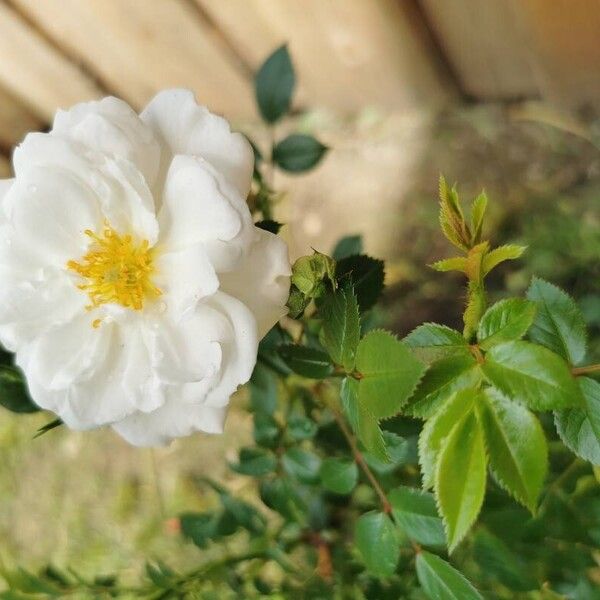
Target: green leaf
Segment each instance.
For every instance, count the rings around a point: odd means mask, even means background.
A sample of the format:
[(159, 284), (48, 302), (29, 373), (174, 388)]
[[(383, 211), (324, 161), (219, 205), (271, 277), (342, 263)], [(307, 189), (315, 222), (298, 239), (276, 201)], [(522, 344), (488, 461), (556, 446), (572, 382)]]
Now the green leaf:
[(412, 540), (424, 545), (433, 546), (445, 546), (445, 536), (442, 521), (437, 512), (434, 498), (431, 494), (409, 487), (400, 486), (389, 493), (388, 497), (393, 509), (393, 515), (396, 522)]
[(172, 585), (175, 574), (168, 566), (161, 562), (158, 561), (154, 563), (146, 562), (145, 571), (147, 576), (153, 584), (159, 588), (167, 588)]
[(181, 530), (182, 534), (193, 542), (197, 546), (201, 548), (206, 548), (209, 542), (215, 537), (218, 522), (216, 514), (208, 511), (203, 513), (185, 513), (179, 516)]
[(411, 445), (408, 440), (392, 432), (383, 430), (382, 434), (385, 447), (386, 459), (384, 460), (368, 452), (363, 453), (365, 460), (370, 468), (380, 475), (385, 475), (391, 473), (399, 467), (407, 463), (410, 457), (411, 451)]
[(304, 377), (316, 379), (322, 379), (332, 375), (334, 368), (326, 352), (310, 347), (289, 344), (280, 346), (279, 353), (286, 365), (294, 372)]
[(288, 316), (293, 319), (298, 319), (304, 312), (311, 301), (311, 297), (305, 296), (295, 285), (291, 285), (290, 291), (286, 306), (288, 309)]
[(487, 275), (493, 269), (504, 261), (518, 259), (523, 254), (526, 249), (524, 246), (512, 245), (505, 245), (494, 249), (489, 252), (483, 257), (482, 266), (482, 272), (483, 276)]
[(368, 570), (374, 575), (382, 577), (390, 577), (396, 569), (400, 553), (398, 533), (392, 521), (386, 514), (378, 512), (372, 512), (361, 515), (356, 524), (355, 543)]
[[(12, 596), (15, 600), (23, 598), (39, 598), (39, 593), (46, 597), (59, 597), (63, 595), (59, 589), (48, 582), (20, 567), (13, 571), (8, 571), (2, 567), (1, 575), (6, 581), (12, 591), (18, 591), (27, 594), (26, 596), (16, 595)], [(11, 596), (4, 596), (10, 598), (11, 600)]]
[(536, 313), (536, 306), (533, 302), (519, 298), (510, 298), (496, 303), (485, 312), (479, 324), (477, 338), (482, 349), (487, 350), (493, 346), (504, 342), (517, 340), (523, 337), (533, 323)]
[(464, 273), (468, 272), (467, 271), (467, 259), (464, 257), (452, 257), (450, 258), (441, 260), (431, 264), (428, 266), (433, 269), (439, 272), (445, 272), (456, 271)]
[(364, 312), (374, 306), (383, 290), (385, 274), (383, 261), (372, 258), (366, 255), (355, 255), (343, 259), (337, 262), (336, 269), (336, 279), (341, 280), (348, 277), (352, 283), (358, 302), (361, 312)]
[(316, 435), (318, 428), (316, 423), (311, 419), (307, 417), (297, 416), (292, 416), (288, 419), (287, 428), (288, 433), (296, 440), (303, 440), (312, 438)]
[(230, 468), (235, 471), (242, 474), (258, 477), (266, 474), (274, 470), (277, 465), (277, 461), (275, 457), (272, 453), (259, 448), (250, 447), (248, 448), (242, 448), (239, 453), (239, 460), (238, 464), (229, 464)]
[(276, 421), (270, 414), (259, 412), (254, 415), (254, 440), (258, 445), (268, 447), (273, 447), (277, 445), (277, 442), (280, 435), (280, 430)]
[(425, 424), (419, 437), (419, 462), (421, 466), (423, 483), (425, 489), (433, 487), (435, 478), (435, 473), (439, 455), (445, 441), (452, 431), (455, 425), (470, 413), (481, 392), (473, 388), (469, 388), (454, 393), (446, 402)]
[(549, 410), (565, 408), (582, 404), (581, 393), (566, 363), (558, 356), (546, 348), (524, 341), (506, 342), (492, 347), (487, 354), (482, 370), (491, 383), (504, 394), (515, 400), (522, 402), (534, 410)]
[(273, 52), (266, 60), (260, 68), (255, 78), (255, 87), (257, 103), (261, 114), (264, 120), (269, 123), (274, 123), (289, 110), (291, 99), (295, 84), (295, 76), (288, 50), (287, 45), (283, 45)]
[(590, 378), (580, 377), (578, 381), (584, 400), (584, 407), (567, 409), (555, 412), (555, 422), (558, 434), (566, 446), (579, 456), (595, 465), (600, 465), (600, 383)]
[(35, 439), (60, 426), (64, 424), (61, 419), (55, 419), (38, 428), (38, 429), (33, 437)]
[(323, 321), (321, 339), (323, 345), (334, 362), (343, 366), (347, 372), (351, 372), (354, 367), (355, 356), (360, 338), (360, 319), (357, 301), (351, 286), (345, 286), (327, 295), (320, 309)]
[(221, 501), (225, 510), (225, 514), (220, 519), (232, 519), (236, 525), (241, 527), (255, 534), (260, 534), (264, 532), (266, 525), (266, 518), (251, 505), (228, 494), (221, 494)]
[(425, 366), (416, 358), (404, 344), (396, 339), (391, 333), (380, 330), (368, 332), (360, 342), (356, 355), (356, 367), (361, 376), (358, 388), (359, 403), (363, 405), (378, 419), (390, 417), (398, 413), (415, 389), (425, 370)]
[(282, 515), (286, 520), (302, 522), (304, 518), (304, 513), (306, 510), (306, 506), (304, 502), (297, 492), (295, 487), (287, 477), (278, 477), (274, 479), (261, 481), (259, 488), (260, 496), (262, 501), (266, 506)]
[(471, 209), (471, 220), (472, 240), (472, 244), (478, 244), (481, 240), (483, 222), (488, 201), (486, 194), (483, 192), (477, 196), (473, 202)]
[(253, 372), (250, 383), (250, 403), (253, 412), (262, 412), (270, 415), (275, 412), (277, 405), (278, 387), (276, 378), (273, 372), (260, 363), (258, 363)]
[(0, 405), (12, 412), (19, 413), (31, 413), (40, 411), (39, 407), (33, 403), (29, 396), (22, 374), (17, 368), (6, 365), (0, 365)]
[(337, 261), (350, 256), (362, 254), (363, 248), (363, 241), (362, 236), (357, 234), (358, 235), (352, 235), (341, 238), (337, 243), (332, 254), (333, 258)]
[(495, 578), (512, 590), (523, 591), (534, 589), (538, 586), (535, 579), (530, 573), (521, 557), (512, 552), (504, 542), (496, 536), (485, 530), (479, 530), (475, 536), (472, 555), (481, 568), (486, 578)]
[(572, 364), (578, 364), (584, 359), (586, 351), (586, 328), (583, 316), (579, 308), (569, 295), (559, 288), (539, 278), (534, 278), (527, 292), (527, 297), (538, 304), (537, 315), (529, 335), (532, 340), (548, 348), (565, 359)]
[[(270, 374), (273, 384), (269, 384), (269, 390), (273, 390), (273, 396), (272, 400), (276, 405), (277, 399), (277, 381), (274, 374), (286, 376), (289, 375), (291, 371), (285, 364), (278, 354), (278, 348), (283, 344), (292, 342), (292, 336), (278, 324), (271, 328), (259, 343), (258, 350), (258, 365)], [(253, 385), (256, 372), (256, 368), (251, 381)], [(257, 385), (263, 385), (257, 380)], [(266, 412), (274, 412), (269, 410)]]
[(283, 225), (276, 221), (269, 219), (265, 220), (259, 221), (255, 223), (255, 227), (259, 228), (277, 235)]
[(356, 465), (353, 461), (334, 458), (326, 458), (321, 465), (320, 473), (321, 481), (324, 488), (337, 494), (345, 495), (350, 493), (354, 488), (358, 480), (358, 469)]
[(440, 208), (439, 219), (442, 230), (444, 234), (450, 242), (460, 249), (467, 251), (469, 249), (470, 237), (470, 233), (467, 229), (457, 192), (455, 188), (449, 188), (446, 183), (444, 177), (440, 174), (439, 185), (439, 190)]
[(389, 458), (381, 430), (378, 424), (378, 420), (374, 417), (367, 407), (360, 403), (358, 399), (358, 381), (352, 378), (345, 378), (342, 383), (340, 392), (342, 404), (345, 413), (352, 428), (367, 451), (380, 460), (384, 462), (389, 462)]
[(404, 408), (404, 412), (413, 416), (426, 419), (430, 418), (456, 391), (474, 387), (481, 381), (482, 375), (478, 363), (471, 354), (447, 357), (435, 362), (428, 369), (415, 393)]
[(484, 499), (486, 483), (486, 454), (482, 429), (474, 412), (470, 412), (457, 423), (443, 442), (435, 473), (435, 492), (439, 508), (443, 518), (447, 536), (449, 552), (452, 552), (464, 537), (478, 516)]
[(545, 435), (537, 418), (521, 405), (508, 400), (491, 387), (484, 392), (478, 405), (478, 410), (485, 434), (485, 439), (490, 469), (501, 486), (533, 513), (535, 512), (538, 498), (548, 469), (548, 450)]
[(282, 462), (284, 469), (288, 474), (305, 483), (313, 483), (317, 481), (319, 476), (319, 472), (321, 465), (321, 460), (316, 454), (303, 450), (298, 447), (291, 447), (285, 453), (282, 458)]
[(426, 323), (419, 326), (406, 336), (403, 341), (408, 347), (412, 348), (419, 357), (428, 362), (457, 354), (470, 356), (469, 346), (462, 334), (455, 330), (445, 326), (433, 323)]
[(308, 170), (316, 166), (327, 152), (328, 148), (312, 136), (303, 134), (293, 134), (280, 141), (273, 149), (272, 159), (281, 169), (293, 173), (300, 173)]
[(384, 462), (389, 462), (389, 457), (382, 432), (377, 420), (365, 406), (359, 403), (358, 408), (358, 427), (357, 434), (359, 439), (362, 443), (367, 451), (380, 460)]
[(430, 600), (483, 600), (483, 598), (467, 579), (447, 562), (437, 556), (424, 551), (417, 555), (416, 564), (417, 576), (420, 584)]

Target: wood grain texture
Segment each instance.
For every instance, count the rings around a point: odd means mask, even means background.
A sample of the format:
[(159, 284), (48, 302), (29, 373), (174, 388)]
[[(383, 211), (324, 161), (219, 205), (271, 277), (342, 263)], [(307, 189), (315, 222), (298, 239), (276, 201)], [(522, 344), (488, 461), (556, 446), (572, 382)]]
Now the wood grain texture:
[(522, 26), (522, 16), (517, 3), (513, 4), (511, 0), (419, 0), (438, 40), (461, 83), (462, 90), (469, 96), (482, 100), (513, 99), (536, 96), (538, 90), (532, 67), (526, 35)]
[(79, 101), (92, 99), (103, 94), (95, 82), (76, 65), (66, 58), (51, 44), (7, 5), (0, 3), (0, 84), (20, 99), (39, 116), (49, 121), (58, 107), (66, 107)]
[(44, 122), (25, 107), (21, 100), (11, 94), (0, 86), (0, 152), (7, 156), (11, 153), (13, 146), (20, 142), (28, 131), (41, 130), (44, 126)]
[(108, 88), (140, 108), (159, 90), (166, 87), (188, 87), (195, 91), (200, 101), (231, 117), (247, 117), (254, 114), (251, 86), (247, 76), (231, 58), (219, 37), (203, 19), (196, 6), (185, 0), (27, 0), (13, 0), (15, 5), (50, 36), (56, 44), (75, 57)]
[(539, 86), (543, 98), (555, 104), (571, 109), (593, 106), (596, 110), (600, 109), (600, 0), (512, 0), (522, 16), (524, 29), (528, 40)]
[(351, 113), (373, 105), (387, 110), (419, 106), (436, 107), (444, 103), (453, 92), (451, 84), (432, 46), (412, 2), (404, 0), (301, 0), (195, 0), (221, 30), (223, 34), (252, 67), (257, 68), (268, 54), (278, 45), (288, 42), (293, 60), (298, 71), (300, 85), (297, 104), (315, 107), (325, 107)]

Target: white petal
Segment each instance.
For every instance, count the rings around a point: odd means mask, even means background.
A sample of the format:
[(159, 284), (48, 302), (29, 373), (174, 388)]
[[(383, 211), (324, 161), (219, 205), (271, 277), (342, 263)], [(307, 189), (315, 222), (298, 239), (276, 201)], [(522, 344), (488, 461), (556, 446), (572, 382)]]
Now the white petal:
[(89, 172), (90, 163), (95, 161), (104, 160), (103, 155), (93, 150), (87, 150), (80, 145), (71, 141), (44, 133), (35, 132), (28, 134), (20, 145), (15, 148), (13, 155), (13, 165), (16, 178), (24, 176), (31, 170), (41, 166), (46, 167), (53, 166), (75, 173)]
[(168, 390), (172, 398), (187, 401), (181, 392), (181, 384), (194, 383), (201, 392), (188, 401), (200, 402), (219, 379), (222, 360), (221, 342), (229, 340), (232, 334), (230, 319), (218, 306), (213, 306), (212, 298), (181, 314), (164, 315), (163, 319), (157, 320), (146, 334), (153, 357), (156, 371), (161, 380), (173, 385)]
[(87, 299), (63, 273), (58, 271), (43, 273), (44, 277), (38, 281), (30, 281), (7, 277), (7, 271), (0, 268), (0, 340), (7, 349), (15, 351), (38, 336), (43, 334), (51, 328), (69, 321), (78, 313), (83, 312)]
[(191, 91), (183, 89), (172, 89), (160, 92), (150, 102), (141, 114), (141, 119), (153, 128), (155, 134), (163, 143), (161, 162), (161, 169), (164, 177), (173, 156), (180, 154), (202, 157), (213, 165), (225, 178), (233, 183), (243, 198), (247, 197), (249, 191), (253, 169), (254, 159), (252, 148), (244, 136), (238, 133), (232, 133), (226, 120), (209, 112), (206, 107), (198, 105)]
[(217, 271), (232, 268), (241, 257), (252, 236), (252, 224), (250, 212), (238, 193), (207, 163), (201, 159), (185, 156), (175, 156), (168, 173), (163, 194), (163, 203), (159, 214), (160, 234), (160, 244), (170, 248), (180, 248), (199, 243), (203, 244), (213, 265)]
[(228, 241), (234, 238), (240, 230), (242, 224), (240, 216), (230, 201), (219, 189), (218, 183), (209, 166), (202, 160), (187, 156), (176, 156), (170, 166), (163, 194), (163, 202), (159, 216), (162, 242), (174, 246), (184, 246), (201, 242), (217, 240)]
[[(39, 179), (39, 172), (46, 173), (52, 178), (67, 179), (77, 185), (85, 196), (80, 201), (93, 202), (103, 217), (93, 228), (97, 232), (106, 218), (117, 231), (124, 233), (134, 233), (141, 239), (146, 239), (152, 244), (156, 241), (158, 234), (158, 226), (155, 216), (154, 200), (145, 179), (132, 163), (120, 158), (112, 158), (93, 150), (88, 150), (76, 143), (50, 134), (33, 133), (28, 135), (20, 146), (15, 150), (14, 161), (18, 184), (21, 190), (42, 190), (45, 186), (45, 181), (32, 182), (33, 177)], [(48, 211), (54, 210), (52, 201), (44, 209)], [(7, 200), (13, 197), (13, 186), (7, 195)], [(84, 243), (90, 242), (88, 238), (84, 236)]]
[(279, 319), (287, 313), (286, 303), (289, 293), (291, 269), (289, 259), (287, 245), (280, 237), (256, 227), (256, 239), (243, 259), (233, 271), (220, 274), (221, 290), (240, 300), (251, 310), (258, 322), (258, 334), (260, 340)]
[(0, 179), (0, 222), (5, 221), (3, 216), (4, 212), (2, 208), (4, 201), (6, 195), (14, 182), (14, 178), (7, 179)]
[(151, 413), (136, 413), (113, 425), (114, 430), (132, 445), (144, 447), (164, 446), (175, 438), (186, 436), (198, 431), (209, 433), (222, 433), (227, 410), (227, 407), (217, 407), (187, 404), (182, 407), (178, 402), (172, 400), (156, 411)]
[[(180, 323), (176, 329), (178, 337), (172, 338), (175, 344), (165, 355), (169, 361), (178, 361), (183, 367), (181, 372), (201, 379), (167, 387), (167, 400), (164, 405), (155, 411), (146, 413), (138, 412), (113, 425), (114, 429), (132, 444), (143, 446), (164, 445), (174, 438), (189, 435), (196, 431), (221, 433), (229, 398), (240, 385), (248, 381), (256, 362), (257, 345), (255, 318), (241, 302), (218, 291), (214, 296), (199, 304), (196, 313)], [(194, 342), (219, 342), (221, 360), (217, 362), (217, 354), (211, 353), (209, 344), (202, 351)], [(208, 372), (206, 366), (213, 360), (215, 368)]]
[(37, 167), (31, 169), (24, 175), (17, 178), (5, 197), (4, 204), (7, 221), (14, 229), (15, 237), (37, 255), (41, 265), (64, 266), (68, 260), (82, 255), (88, 246), (89, 238), (82, 233), (87, 229), (97, 230), (102, 222), (102, 218), (96, 197), (90, 189), (68, 171), (45, 167)]
[(90, 370), (80, 373), (77, 380), (65, 389), (58, 390), (49, 388), (35, 376), (37, 372), (31, 367), (31, 361), (21, 360), (24, 365), (32, 398), (37, 404), (54, 412), (71, 428), (80, 430), (93, 428), (124, 419), (137, 411), (154, 411), (164, 403), (163, 387), (154, 374), (149, 352), (138, 324), (133, 320), (128, 328), (114, 323), (102, 323), (98, 329), (93, 329), (93, 333), (104, 335), (107, 341), (106, 350), (102, 355), (97, 355)]
[(52, 134), (74, 140), (91, 149), (105, 153), (111, 156), (123, 158), (133, 162), (146, 179), (149, 187), (154, 185), (158, 172), (160, 156), (160, 147), (150, 127), (146, 126), (132, 108), (122, 100), (112, 97), (106, 97), (101, 100), (77, 104), (68, 110), (59, 110), (55, 117)]
[(155, 262), (156, 274), (153, 278), (153, 282), (162, 292), (161, 302), (165, 303), (168, 310), (174, 314), (180, 315), (196, 305), (199, 300), (216, 292), (219, 286), (219, 281), (212, 265), (208, 258), (205, 248), (200, 243), (174, 252), (159, 252)]
[(95, 191), (98, 197), (104, 217), (116, 231), (123, 233), (133, 233), (137, 239), (147, 240), (151, 246), (155, 244), (158, 238), (158, 222), (156, 217), (153, 197), (145, 181), (139, 172), (128, 162), (121, 160), (106, 160), (101, 170), (102, 178), (95, 181)]
[(8, 292), (7, 288), (11, 282), (21, 282), (25, 280), (30, 280), (41, 281), (44, 277), (44, 265), (40, 263), (40, 258), (32, 248), (25, 243), (22, 237), (17, 235), (13, 227), (6, 223), (6, 218), (0, 209), (1, 218), (0, 233), (0, 294)]
[(82, 311), (79, 315), (67, 322), (53, 327), (37, 337), (27, 348), (17, 353), (17, 364), (25, 371), (26, 375), (36, 381), (39, 385), (51, 390), (65, 390), (73, 385), (88, 380), (105, 360), (111, 340), (112, 328), (108, 327), (92, 328), (93, 316), (89, 313)]
[(230, 334), (228, 338), (220, 340), (222, 353), (222, 366), (219, 379), (215, 386), (206, 396), (205, 403), (212, 406), (223, 406), (227, 404), (231, 395), (236, 391), (238, 387), (249, 380), (256, 363), (258, 347), (257, 326), (256, 320), (248, 308), (240, 301), (222, 292), (217, 292), (211, 299), (211, 305), (221, 311), (228, 318), (230, 325)]

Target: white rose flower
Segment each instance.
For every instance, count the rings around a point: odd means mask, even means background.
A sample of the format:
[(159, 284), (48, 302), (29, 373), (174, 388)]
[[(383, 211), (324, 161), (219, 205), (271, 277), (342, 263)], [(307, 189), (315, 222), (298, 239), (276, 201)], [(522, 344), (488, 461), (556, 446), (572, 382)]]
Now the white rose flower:
[(196, 103), (192, 93), (184, 89), (160, 92), (139, 116), (123, 101), (110, 97), (57, 112), (51, 133), (30, 133), (13, 154), (15, 178), (0, 182), (0, 342), (16, 355), (16, 361), (25, 373), (32, 398), (41, 407), (54, 412), (72, 429), (87, 429), (109, 424), (131, 444), (143, 446), (161, 445), (196, 431), (221, 432), (230, 395), (250, 377), (256, 361), (258, 342), (285, 312), (290, 270), (286, 245), (280, 238), (254, 226), (246, 202), (253, 169), (253, 151), (244, 137), (231, 131), (227, 122)]

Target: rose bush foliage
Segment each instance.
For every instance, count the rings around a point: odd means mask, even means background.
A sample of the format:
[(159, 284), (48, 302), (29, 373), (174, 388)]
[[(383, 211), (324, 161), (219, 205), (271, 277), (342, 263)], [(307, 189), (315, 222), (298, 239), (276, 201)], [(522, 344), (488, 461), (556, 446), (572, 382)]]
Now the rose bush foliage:
[[(272, 143), (265, 153), (231, 132), (225, 122), (196, 106), (188, 92), (161, 93), (139, 117), (114, 98), (59, 113), (51, 134), (29, 136), (15, 155), (16, 180), (5, 185), (3, 271), (0, 336), (26, 374), (34, 400), (77, 428), (107, 423), (136, 444), (157, 443), (193, 430), (218, 431), (230, 393), (250, 376), (248, 407), (253, 423), (254, 444), (241, 449), (230, 470), (255, 481), (256, 497), (243, 499), (210, 478), (193, 479), (198, 489), (215, 497), (214, 509), (180, 514), (176, 519), (183, 538), (200, 549), (199, 567), (183, 573), (161, 561), (148, 561), (143, 583), (129, 588), (115, 576), (90, 578), (51, 565), (37, 573), (0, 566), (9, 588), (0, 597), (17, 600), (27, 597), (282, 598), (477, 600), (483, 598), (537, 600), (598, 598), (600, 419), (600, 366), (586, 359), (586, 324), (574, 299), (548, 282), (534, 278), (525, 296), (490, 302), (486, 278), (500, 264), (520, 258), (526, 248), (512, 244), (493, 248), (484, 227), (488, 197), (478, 195), (467, 217), (457, 191), (440, 178), (440, 222), (443, 233), (459, 254), (432, 264), (435, 270), (460, 272), (467, 282), (462, 332), (437, 323), (423, 323), (402, 340), (379, 327), (375, 306), (384, 286), (384, 263), (363, 254), (360, 236), (344, 237), (329, 255), (316, 251), (295, 261), (291, 274), (274, 216), (278, 197), (270, 178), (275, 167), (296, 174), (317, 165), (328, 149), (313, 137), (295, 133)], [(295, 79), (287, 48), (281, 47), (268, 58), (256, 76), (257, 104), (270, 128), (289, 112)], [(6, 353), (0, 374), (0, 403), (18, 413), (33, 410)], [(88, 287), (113, 264), (116, 249), (138, 268), (141, 277), (125, 287)], [(112, 355), (99, 341), (103, 333), (114, 344)], [(129, 368), (111, 372), (118, 356)], [(71, 298), (76, 309), (68, 319), (69, 303), (54, 300)], [(61, 213), (51, 211), (45, 201), (58, 203)], [(105, 401), (116, 384), (120, 395)]]

